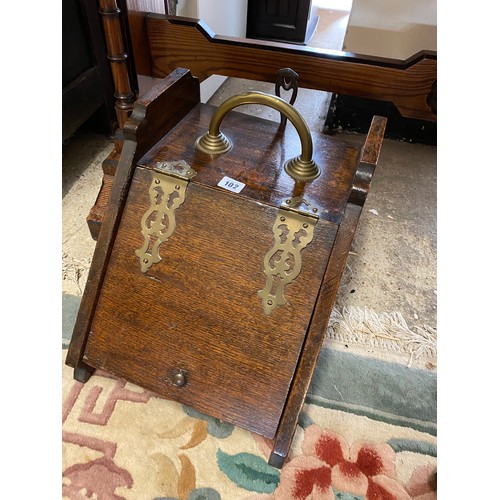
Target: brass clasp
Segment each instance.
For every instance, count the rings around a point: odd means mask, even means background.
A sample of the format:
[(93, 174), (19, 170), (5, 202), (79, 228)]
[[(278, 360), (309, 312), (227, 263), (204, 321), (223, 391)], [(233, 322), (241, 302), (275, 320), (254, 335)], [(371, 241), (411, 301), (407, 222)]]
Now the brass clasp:
[(269, 314), (278, 306), (287, 303), (284, 294), (285, 286), (293, 281), (300, 273), (302, 266), (301, 252), (313, 239), (315, 226), (318, 220), (317, 209), (301, 197), (295, 197), (285, 200), (278, 212), (273, 228), (274, 246), (269, 250), (264, 259), (264, 272), (266, 276), (266, 285), (264, 289), (259, 291), (258, 295), (262, 300), (262, 306), (265, 314)]
[(159, 250), (160, 245), (172, 235), (176, 226), (175, 211), (184, 202), (187, 186), (191, 178), (198, 174), (184, 160), (173, 162), (158, 162), (154, 169), (153, 177), (149, 188), (150, 206), (141, 219), (141, 230), (144, 240), (142, 247), (135, 252), (140, 262), (141, 270), (144, 274), (155, 264), (161, 261)]

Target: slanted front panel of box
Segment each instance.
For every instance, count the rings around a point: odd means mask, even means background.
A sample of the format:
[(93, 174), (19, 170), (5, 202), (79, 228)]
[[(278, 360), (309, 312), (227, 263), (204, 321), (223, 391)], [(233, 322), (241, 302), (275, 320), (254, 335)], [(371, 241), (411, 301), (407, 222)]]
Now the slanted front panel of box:
[[(224, 156), (211, 157), (194, 149), (194, 140), (206, 130), (213, 108), (200, 104), (182, 123), (145, 155), (136, 169), (100, 294), (85, 352), (87, 364), (116, 374), (132, 382), (218, 418), (271, 438), (276, 432), (336, 235), (337, 223), (345, 206), (356, 164), (357, 149), (342, 145), (336, 148), (331, 138), (318, 138), (315, 156), (323, 171), (318, 179), (302, 185), (295, 184), (283, 171), (283, 160), (301, 150), (294, 129), (276, 137), (276, 123), (232, 112), (224, 122), (225, 131), (234, 141), (234, 148)], [(286, 238), (286, 230), (276, 231), (282, 212), (281, 203), (299, 194), (312, 206), (319, 207), (312, 240), (301, 251), (287, 259), (288, 268), (300, 264), (300, 272), (284, 289), (285, 303), (267, 311), (260, 291), (266, 288), (266, 262), (281, 238)], [(154, 203), (155, 166), (159, 162), (184, 160), (198, 174), (187, 183), (181, 204), (175, 210), (175, 229), (158, 248), (161, 259), (151, 265), (141, 262), (140, 251), (144, 246), (144, 218)], [(246, 184), (239, 194), (216, 186), (225, 175)], [(152, 216), (147, 224), (151, 226), (157, 216)]]
[[(184, 204), (176, 212), (176, 231), (161, 247), (162, 260), (143, 273), (135, 251), (142, 246), (141, 217), (149, 208), (148, 188), (152, 177), (151, 171), (139, 168), (136, 173), (106, 275), (87, 348), (86, 355), (103, 369), (119, 373), (129, 380), (222, 419), (270, 437), (274, 435), (298, 358), (335, 234), (332, 223), (320, 221), (315, 228), (313, 242), (302, 251), (302, 266), (300, 277), (286, 287), (287, 303), (268, 314), (264, 312), (258, 292), (265, 287), (266, 279), (263, 269), (264, 258), (274, 243), (272, 228), (277, 215), (277, 209), (192, 183), (188, 187)], [(182, 388), (172, 384), (172, 376), (177, 370), (185, 370), (187, 382)]]

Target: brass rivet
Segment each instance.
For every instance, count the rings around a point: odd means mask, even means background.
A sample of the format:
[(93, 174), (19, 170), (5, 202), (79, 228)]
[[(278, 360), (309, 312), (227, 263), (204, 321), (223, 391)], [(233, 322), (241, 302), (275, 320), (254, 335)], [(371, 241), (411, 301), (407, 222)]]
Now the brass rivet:
[(273, 303), (273, 301), (272, 300), (268, 300), (267, 303), (268, 305), (272, 305)]
[(303, 225), (304, 228), (307, 228), (308, 226), (307, 222), (306, 224), (305, 222)]
[(177, 184), (175, 187), (176, 190), (179, 190), (180, 188), (179, 184), (178, 186)]
[(158, 184), (160, 183), (160, 180), (159, 179), (155, 179), (155, 183)]
[(317, 208), (313, 208), (312, 210), (315, 214), (318, 210)]
[(289, 200), (288, 198), (286, 201), (287, 204), (290, 204), (291, 202), (290, 198)]
[(187, 382), (187, 378), (184, 372), (183, 372), (179, 370), (179, 371), (174, 374), (172, 380), (174, 385), (178, 387), (180, 387), (185, 386)]
[(284, 222), (286, 219), (283, 215), (281, 218), (280, 216), (280, 221)]
[(148, 263), (148, 259), (146, 258), (144, 258), (143, 261), (146, 265)]

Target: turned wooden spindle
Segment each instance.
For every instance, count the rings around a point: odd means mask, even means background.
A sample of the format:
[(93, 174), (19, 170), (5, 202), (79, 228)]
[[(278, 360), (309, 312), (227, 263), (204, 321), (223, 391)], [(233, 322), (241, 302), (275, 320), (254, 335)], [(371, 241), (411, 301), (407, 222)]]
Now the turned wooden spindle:
[(126, 51), (121, 28), (120, 19), (120, 15), (121, 11), (118, 7), (116, 0), (99, 0), (99, 12), (101, 15), (106, 41), (108, 53), (107, 55), (111, 67), (115, 89), (115, 107), (119, 126), (121, 130), (130, 114), (131, 114), (136, 97), (135, 93), (132, 89), (127, 64), (127, 59), (128, 55)]

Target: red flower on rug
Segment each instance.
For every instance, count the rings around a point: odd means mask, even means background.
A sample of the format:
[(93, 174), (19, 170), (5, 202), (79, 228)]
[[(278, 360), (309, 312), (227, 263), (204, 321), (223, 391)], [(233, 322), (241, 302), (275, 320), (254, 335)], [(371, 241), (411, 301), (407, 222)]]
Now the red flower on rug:
[(411, 500), (410, 496), (396, 478), (395, 461), (396, 455), (393, 449), (386, 443), (357, 442), (350, 446), (344, 438), (318, 426), (312, 425), (305, 430), (302, 448), (303, 454), (292, 459), (282, 470), (280, 482), (275, 492), (275, 499), (292, 500), (335, 500), (335, 492), (361, 496), (367, 500)]
[(408, 492), (414, 500), (437, 500), (437, 474), (435, 466), (428, 466), (421, 466), (415, 469), (410, 480), (406, 486)]

